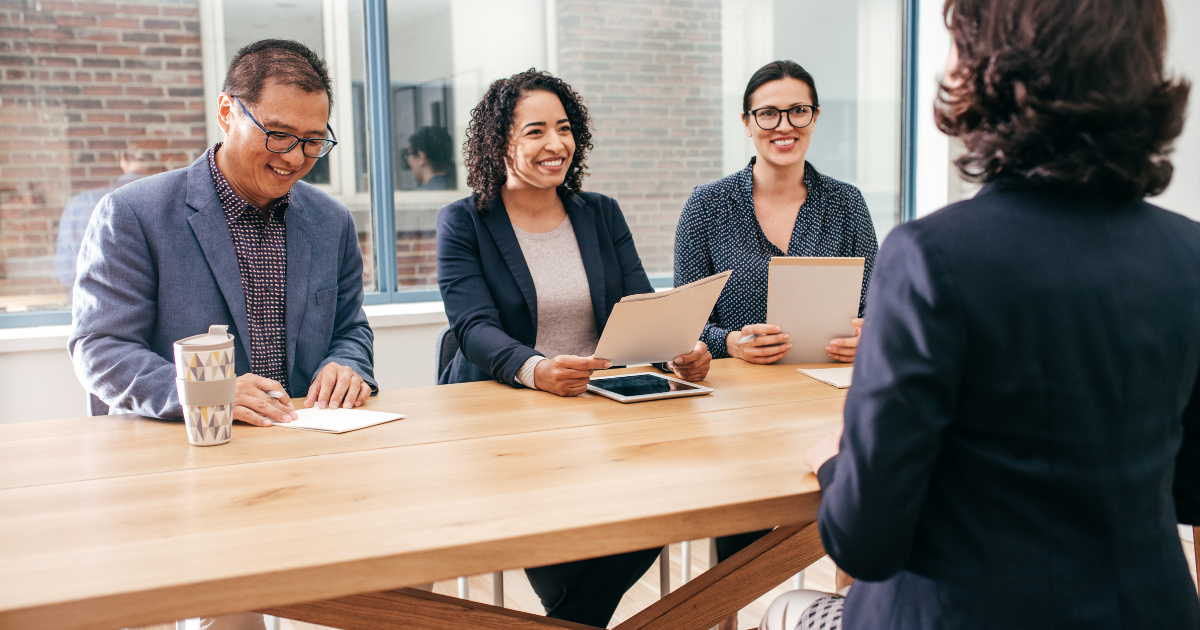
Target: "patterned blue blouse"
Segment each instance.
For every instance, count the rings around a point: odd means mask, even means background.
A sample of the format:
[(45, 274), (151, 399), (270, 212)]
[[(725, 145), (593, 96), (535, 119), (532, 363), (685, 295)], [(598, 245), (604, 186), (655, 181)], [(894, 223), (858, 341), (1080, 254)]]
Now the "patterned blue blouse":
[(727, 270), (736, 270), (720, 297), (701, 338), (708, 346), (714, 358), (728, 357), (725, 341), (729, 331), (765, 321), (767, 306), (768, 267), (771, 258), (781, 256), (863, 257), (865, 262), (860, 315), (865, 311), (866, 294), (878, 247), (873, 224), (861, 192), (854, 186), (820, 174), (806, 161), (804, 179), (809, 193), (798, 214), (787, 252), (783, 252), (766, 238), (756, 217), (752, 192), (752, 173), (755, 162), (753, 157), (748, 166), (740, 172), (695, 188), (685, 205), (677, 228), (674, 263), (674, 284), (678, 286)]

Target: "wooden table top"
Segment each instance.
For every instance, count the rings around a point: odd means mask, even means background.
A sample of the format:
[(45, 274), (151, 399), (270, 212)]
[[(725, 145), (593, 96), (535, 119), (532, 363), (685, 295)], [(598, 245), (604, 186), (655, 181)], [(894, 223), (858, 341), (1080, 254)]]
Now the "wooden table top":
[(489, 382), (387, 391), (372, 399), (366, 408), (407, 414), (403, 420), (340, 435), (237, 424), (231, 444), (205, 448), (189, 446), (181, 423), (118, 416), (0, 425), (0, 627), (114, 628), (365, 593), (463, 575), (554, 563), (815, 519), (819, 487), (800, 454), (840, 422), (845, 393), (796, 373), (796, 365), (756, 366), (736, 360), (715, 360), (707, 382), (713, 395), (624, 405), (592, 394), (570, 399)]

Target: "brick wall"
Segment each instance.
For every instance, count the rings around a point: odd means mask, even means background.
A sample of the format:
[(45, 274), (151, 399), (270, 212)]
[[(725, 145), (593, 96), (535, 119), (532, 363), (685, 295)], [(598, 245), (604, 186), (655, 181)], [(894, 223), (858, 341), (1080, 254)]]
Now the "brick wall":
[(52, 271), (58, 223), (65, 205), (74, 194), (109, 185), (122, 174), (118, 160), (122, 150), (151, 154), (154, 170), (180, 168), (206, 149), (198, 0), (161, 0), (114, 2), (0, 0), (0, 187), (0, 296), (32, 295), (30, 303), (53, 302), (52, 294), (65, 294)]
[(631, 227), (640, 256), (650, 275), (671, 272), (674, 234), (681, 208), (695, 185), (722, 177), (721, 100), (721, 22), (719, 0), (558, 0), (559, 75), (586, 98), (594, 123), (594, 146), (588, 162), (592, 176), (584, 181), (585, 188), (617, 198)]

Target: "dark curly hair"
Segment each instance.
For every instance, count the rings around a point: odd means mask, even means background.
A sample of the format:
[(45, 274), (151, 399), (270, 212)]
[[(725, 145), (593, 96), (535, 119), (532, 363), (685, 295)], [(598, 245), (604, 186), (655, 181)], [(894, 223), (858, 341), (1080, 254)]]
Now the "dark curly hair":
[(464, 149), (464, 163), (467, 174), (467, 183), (476, 195), (476, 208), (483, 213), (492, 200), (498, 196), (508, 177), (504, 159), (508, 150), (508, 142), (513, 122), (513, 112), (518, 99), (531, 92), (542, 91), (557, 95), (567, 114), (575, 144), (575, 150), (564, 181), (557, 189), (560, 196), (567, 197), (582, 191), (582, 178), (586, 175), (586, 154), (593, 148), (590, 127), (591, 120), (582, 97), (563, 81), (547, 72), (542, 72), (532, 69), (493, 82), (478, 104), (471, 112), (471, 119), (467, 127)]
[(963, 141), (967, 151), (955, 164), (966, 179), (980, 183), (1004, 177), (1064, 184), (1128, 200), (1156, 194), (1167, 187), (1174, 171), (1169, 159), (1173, 141), (1182, 131), (1190, 85), (1184, 80), (1172, 80), (1164, 74), (1167, 22), (1162, 0), (945, 0), (944, 17), (958, 50), (958, 67), (946, 78), (960, 81), (956, 86), (943, 82), (934, 111), (940, 130)]

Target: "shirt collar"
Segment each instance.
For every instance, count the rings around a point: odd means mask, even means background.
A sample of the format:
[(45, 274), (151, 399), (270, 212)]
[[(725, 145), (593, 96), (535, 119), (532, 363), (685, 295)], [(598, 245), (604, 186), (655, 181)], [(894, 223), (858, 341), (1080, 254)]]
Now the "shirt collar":
[[(239, 220), (246, 210), (254, 208), (254, 206), (235, 192), (217, 166), (215, 156), (224, 143), (216, 143), (209, 150), (207, 155), (212, 178), (227, 218), (231, 223)], [(270, 208), (273, 218), (277, 221), (283, 222), (290, 203), (290, 190), (285, 195), (275, 200)]]
[[(735, 188), (736, 192), (748, 203), (752, 198), (753, 182), (752, 175), (757, 156), (752, 156), (747, 166), (737, 174), (737, 185)], [(805, 165), (803, 181), (808, 188), (811, 194), (812, 191), (820, 186), (820, 175), (810, 163), (805, 160)]]

